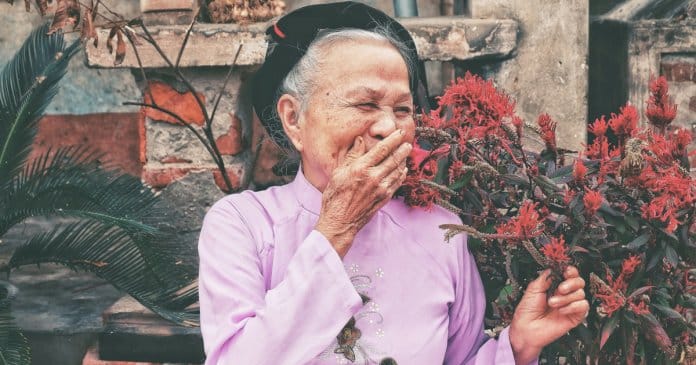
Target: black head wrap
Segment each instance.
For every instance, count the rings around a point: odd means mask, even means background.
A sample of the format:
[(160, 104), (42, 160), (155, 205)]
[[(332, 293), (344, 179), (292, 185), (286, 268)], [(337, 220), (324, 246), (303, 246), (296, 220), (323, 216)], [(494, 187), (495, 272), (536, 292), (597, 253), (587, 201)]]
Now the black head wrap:
[(327, 29), (352, 29), (374, 30), (378, 28), (386, 29), (395, 39), (400, 41), (406, 46), (409, 57), (416, 67), (411, 70), (410, 85), (416, 107), (427, 108), (427, 85), (423, 63), (419, 60), (414, 42), (407, 30), (395, 20), (381, 11), (360, 3), (348, 1), (344, 2), (305, 6), (282, 17), (265, 31), (269, 37), (269, 43), (264, 63), (256, 74), (253, 85), (253, 105), (257, 115), (269, 134), (280, 147), (290, 148), (291, 144), (282, 131), (282, 126), (275, 113), (278, 91), (286, 76), (304, 55), (319, 31)]

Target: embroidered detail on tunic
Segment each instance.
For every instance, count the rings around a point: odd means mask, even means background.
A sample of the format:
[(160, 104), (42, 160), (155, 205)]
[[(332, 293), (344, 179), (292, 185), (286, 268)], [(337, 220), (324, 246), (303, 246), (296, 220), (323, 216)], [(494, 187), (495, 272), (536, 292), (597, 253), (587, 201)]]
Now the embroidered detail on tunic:
[[(364, 308), (350, 319), (337, 336), (334, 344), (319, 356), (325, 358), (333, 354), (338, 364), (349, 364), (353, 363), (366, 364), (380, 364), (397, 365), (393, 358), (385, 357), (384, 351), (379, 350), (363, 338), (364, 330), (369, 329), (374, 334), (372, 338), (381, 339), (386, 335), (384, 329), (380, 326), (385, 319), (380, 312), (380, 306), (367, 295), (368, 291), (373, 289), (373, 279), (368, 275), (360, 274), (360, 265), (352, 264), (345, 269), (349, 274), (353, 274), (350, 278), (351, 282), (363, 301)], [(384, 271), (380, 267), (373, 272), (376, 277), (383, 277)], [(361, 323), (369, 327), (365, 329)]]

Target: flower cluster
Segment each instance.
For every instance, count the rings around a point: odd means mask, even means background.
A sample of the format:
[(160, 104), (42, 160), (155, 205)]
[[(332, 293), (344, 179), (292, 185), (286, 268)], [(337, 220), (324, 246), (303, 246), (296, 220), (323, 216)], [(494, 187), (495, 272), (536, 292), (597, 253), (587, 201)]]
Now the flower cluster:
[(692, 320), (696, 315), (696, 180), (689, 172), (691, 133), (670, 125), (676, 115), (676, 106), (670, 101), (668, 85), (663, 77), (652, 80), (646, 109), (647, 127), (641, 129), (639, 109), (629, 103), (608, 118), (602, 116), (589, 124), (588, 131), (592, 138), (582, 151), (575, 153), (559, 148), (556, 139), (556, 123), (548, 113), (538, 117), (535, 130), (545, 146), (542, 151), (529, 151), (521, 145), (525, 122), (514, 113), (515, 105), (512, 99), (496, 89), (492, 82), (467, 73), (451, 85), (443, 94), (436, 109), (418, 117), (416, 147), (408, 161), (409, 175), (401, 192), (408, 204), (431, 209), (436, 204), (459, 215), (462, 221), (460, 226), (447, 225), (447, 237), (466, 231), (475, 253), (493, 311), (487, 322), (497, 329), (509, 322), (514, 304), (520, 299), (522, 285), (536, 277), (539, 268), (551, 268), (558, 279), (566, 265), (576, 265), (590, 286), (591, 313), (584, 328), (573, 331), (546, 349), (543, 355), (551, 364), (563, 356), (569, 364), (585, 364), (589, 355), (591, 363), (669, 363), (679, 357), (696, 357), (696, 327)]

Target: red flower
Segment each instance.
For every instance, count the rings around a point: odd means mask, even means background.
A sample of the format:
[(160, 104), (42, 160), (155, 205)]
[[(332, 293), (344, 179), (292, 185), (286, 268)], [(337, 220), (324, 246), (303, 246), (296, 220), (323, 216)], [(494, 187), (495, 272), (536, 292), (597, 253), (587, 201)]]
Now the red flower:
[(628, 104), (625, 106), (620, 108), (620, 114), (618, 115), (612, 113), (610, 119), (608, 123), (616, 135), (621, 136), (632, 136), (636, 130), (639, 117), (637, 109), (632, 105)]
[(573, 174), (574, 181), (578, 183), (582, 183), (584, 181), (586, 173), (587, 173), (587, 169), (580, 157), (575, 160)]
[(575, 198), (576, 192), (573, 190), (566, 190), (564, 194), (563, 199), (565, 205), (569, 205), (571, 201)]
[(605, 136), (608, 126), (604, 116), (600, 118), (595, 120), (595, 122), (588, 127), (588, 131), (589, 131), (596, 137), (600, 137)]
[(641, 315), (650, 313), (650, 311), (645, 302), (641, 300), (639, 300), (636, 304), (632, 301), (629, 302), (629, 309), (633, 312), (638, 315)]
[(539, 116), (537, 122), (540, 128), (541, 133), (541, 137), (546, 144), (546, 148), (552, 151), (556, 151), (557, 148), (556, 143), (556, 136), (555, 132), (556, 128), (556, 122), (552, 120), (548, 114), (544, 113)]
[(499, 234), (507, 235), (513, 238), (526, 239), (538, 236), (542, 233), (543, 228), (540, 221), (540, 216), (536, 209), (537, 203), (527, 200), (520, 207), (518, 215), (510, 220), (510, 221), (498, 227), (497, 230)]
[(604, 313), (607, 317), (611, 317), (616, 311), (622, 308), (625, 304), (625, 299), (621, 296), (610, 294), (606, 294), (598, 293), (594, 295), (602, 302), (600, 305), (599, 310)]
[(692, 142), (692, 137), (691, 133), (684, 129), (679, 128), (671, 135), (672, 149), (672, 155), (677, 159), (687, 155), (687, 149), (688, 145)]
[(613, 281), (612, 288), (617, 291), (621, 292), (625, 292), (628, 286), (628, 282), (638, 266), (640, 265), (642, 261), (640, 256), (632, 255), (623, 261), (621, 271), (618, 277)]
[(670, 103), (668, 91), (668, 84), (666, 79), (663, 75), (650, 81), (650, 90), (651, 94), (647, 102), (646, 115), (651, 124), (661, 129), (663, 129), (672, 122), (676, 116), (677, 110), (677, 105)]
[(585, 212), (586, 216), (593, 216), (598, 210), (601, 206), (603, 199), (601, 193), (592, 190), (586, 189), (586, 192), (583, 197), (583, 201), (585, 208)]
[(565, 242), (562, 236), (559, 238), (553, 237), (550, 242), (545, 245), (541, 248), (541, 252), (549, 259), (557, 263), (570, 263), (570, 258), (568, 255), (568, 249)]

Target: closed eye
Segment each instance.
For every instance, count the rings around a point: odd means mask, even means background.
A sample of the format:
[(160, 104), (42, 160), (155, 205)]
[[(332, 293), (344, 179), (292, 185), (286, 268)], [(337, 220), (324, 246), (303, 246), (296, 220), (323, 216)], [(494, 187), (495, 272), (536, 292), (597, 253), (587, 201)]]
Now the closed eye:
[(357, 107), (362, 110), (369, 111), (374, 110), (379, 108), (379, 107), (376, 103), (372, 102), (368, 102), (366, 103), (361, 103), (354, 105)]
[(396, 114), (397, 113), (402, 114), (406, 114), (411, 115), (413, 112), (412, 108), (407, 106), (403, 106), (401, 107), (397, 107), (394, 109)]

